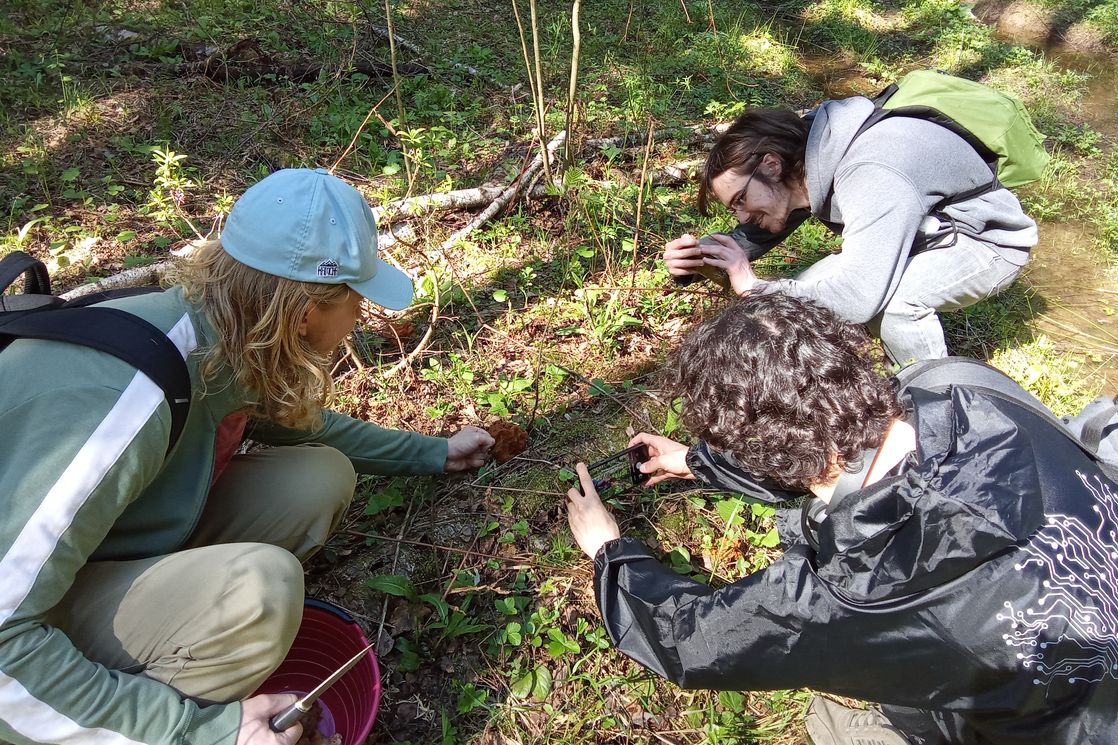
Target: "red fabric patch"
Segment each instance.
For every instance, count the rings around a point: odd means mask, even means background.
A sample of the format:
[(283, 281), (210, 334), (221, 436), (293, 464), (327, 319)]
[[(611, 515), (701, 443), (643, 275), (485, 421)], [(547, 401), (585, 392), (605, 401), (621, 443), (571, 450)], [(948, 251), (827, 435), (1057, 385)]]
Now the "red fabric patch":
[(243, 442), (243, 438), (248, 419), (247, 411), (235, 411), (223, 418), (218, 427), (215, 438), (215, 456), (211, 488), (216, 482)]

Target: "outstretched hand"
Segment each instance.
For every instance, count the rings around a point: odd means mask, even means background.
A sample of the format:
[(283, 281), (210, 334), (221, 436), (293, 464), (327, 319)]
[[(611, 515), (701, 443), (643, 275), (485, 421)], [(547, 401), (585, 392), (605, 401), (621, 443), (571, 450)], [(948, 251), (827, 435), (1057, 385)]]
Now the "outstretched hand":
[(241, 721), (235, 745), (296, 745), (302, 735), (302, 724), (298, 722), (282, 732), (274, 732), (271, 728), (269, 722), (271, 718), (298, 700), (298, 696), (291, 694), (259, 694), (242, 701)]
[(687, 446), (662, 436), (641, 432), (629, 440), (629, 446), (644, 444), (648, 447), (650, 458), (639, 466), (641, 473), (651, 476), (644, 483), (648, 487), (671, 478), (691, 480), (696, 478), (686, 463)]
[(568, 492), (568, 518), (570, 527), (576, 542), (582, 551), (591, 559), (595, 557), (602, 545), (621, 536), (617, 523), (601, 501), (585, 463), (575, 465), (582, 489), (573, 486)]
[(448, 439), (448, 450), (444, 470), (449, 473), (475, 469), (483, 465), (488, 458), (490, 449), (494, 444), (494, 438), (485, 430), (474, 426), (466, 426)]
[(752, 269), (746, 252), (727, 234), (712, 234), (704, 237), (698, 245), (701, 252), (702, 261), (705, 265), (719, 268), (726, 272), (735, 295), (742, 296), (751, 292), (758, 279)]

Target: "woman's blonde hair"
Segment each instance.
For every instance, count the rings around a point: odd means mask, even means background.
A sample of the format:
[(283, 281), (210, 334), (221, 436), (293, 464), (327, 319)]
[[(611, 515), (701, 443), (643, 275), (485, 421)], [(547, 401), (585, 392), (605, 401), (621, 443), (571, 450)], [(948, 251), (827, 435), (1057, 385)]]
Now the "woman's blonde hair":
[(196, 248), (189, 257), (179, 260), (165, 280), (183, 286), (185, 297), (201, 305), (217, 337), (203, 350), (198, 372), (205, 384), (209, 384), (224, 365), (231, 368), (236, 382), (256, 395), (249, 407), (249, 415), (291, 427), (312, 429), (321, 425), (321, 409), (334, 391), (326, 357), (314, 351), (298, 332), (308, 306), (328, 305), (342, 301), (350, 291), (347, 285), (298, 282), (258, 271), (232, 258), (215, 239)]

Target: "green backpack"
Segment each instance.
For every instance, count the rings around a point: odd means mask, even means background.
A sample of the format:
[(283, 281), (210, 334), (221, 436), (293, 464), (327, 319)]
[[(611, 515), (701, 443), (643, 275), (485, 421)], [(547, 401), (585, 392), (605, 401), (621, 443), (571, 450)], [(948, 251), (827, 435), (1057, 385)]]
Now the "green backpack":
[(1050, 157), (1042, 145), (1044, 138), (1036, 129), (1022, 103), (1014, 96), (973, 81), (932, 70), (919, 70), (907, 74), (873, 99), (876, 109), (857, 132), (855, 138), (881, 120), (894, 116), (906, 116), (928, 120), (950, 129), (969, 143), (991, 167), (994, 178), (991, 183), (962, 195), (955, 195), (936, 206), (962, 201), (1002, 186), (1011, 188), (1040, 179)]

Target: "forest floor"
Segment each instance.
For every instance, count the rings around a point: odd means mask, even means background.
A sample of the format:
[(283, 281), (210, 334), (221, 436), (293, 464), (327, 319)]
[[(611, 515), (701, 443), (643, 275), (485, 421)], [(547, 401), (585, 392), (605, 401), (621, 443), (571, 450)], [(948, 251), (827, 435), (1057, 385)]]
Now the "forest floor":
[[(241, 190), (278, 167), (329, 167), (362, 190), (398, 239), (383, 252), (416, 279), (416, 304), (394, 315), (372, 310), (336, 361), (337, 408), (379, 423), (433, 434), (509, 420), (528, 433), (523, 453), (465, 477), (365, 477), (341, 533), (307, 566), (310, 593), (345, 606), (378, 641), (385, 693), (371, 743), (801, 743), (808, 691), (732, 692), (684, 691), (657, 679), (613, 650), (597, 618), (590, 565), (571, 541), (563, 504), (572, 464), (612, 453), (640, 429), (687, 439), (661, 386), (664, 357), (693, 323), (725, 306), (726, 299), (710, 284), (675, 287), (658, 257), (667, 239), (730, 228), (729, 215), (700, 218), (687, 169), (702, 159), (714, 129), (752, 104), (808, 108), (828, 97), (874, 93), (911, 68), (939, 68), (1015, 92), (1027, 104), (1054, 157), (1045, 178), (1018, 191), (1027, 211), (1041, 222), (1041, 243), (1025, 276), (1002, 295), (945, 318), (951, 352), (987, 360), (1012, 375), (1063, 415), (1104, 390), (1117, 394), (1118, 228), (1118, 1), (1096, 1), (810, 0), (758, 3), (717, 0), (600, 0), (581, 8), (578, 77), (571, 87), (571, 6), (540, 0), (534, 23), (529, 4), (481, 0), (390, 0), (387, 4), (282, 0), (75, 3), (15, 0), (0, 20), (0, 254), (19, 248), (48, 261), (58, 291), (158, 261), (216, 229)], [(665, 485), (609, 495), (623, 530), (648, 540), (672, 567), (717, 586), (734, 580), (778, 557), (771, 507), (708, 490)], [(762, 275), (789, 275), (841, 245), (824, 228), (809, 224), (758, 264)], [(552, 170), (476, 228), (470, 223), (561, 129), (571, 133)], [(391, 200), (486, 186), (485, 197), (470, 209), (400, 210)], [(539, 136), (532, 92), (537, 68), (542, 76), (543, 136)]]

